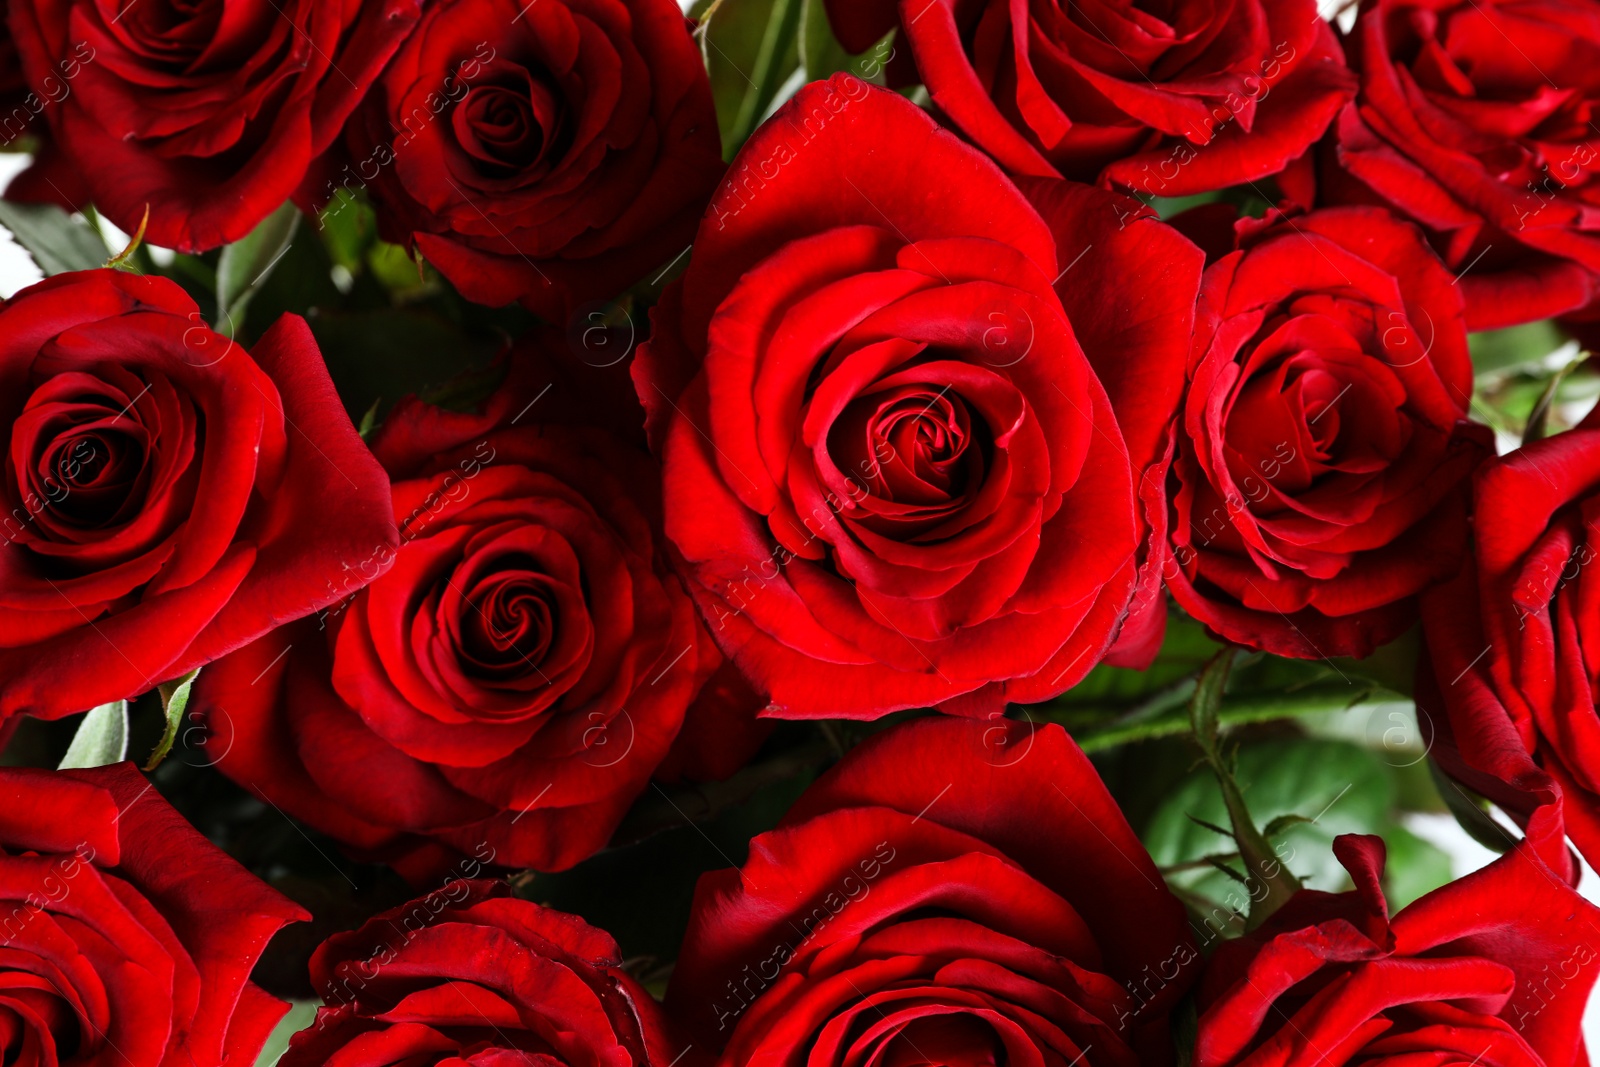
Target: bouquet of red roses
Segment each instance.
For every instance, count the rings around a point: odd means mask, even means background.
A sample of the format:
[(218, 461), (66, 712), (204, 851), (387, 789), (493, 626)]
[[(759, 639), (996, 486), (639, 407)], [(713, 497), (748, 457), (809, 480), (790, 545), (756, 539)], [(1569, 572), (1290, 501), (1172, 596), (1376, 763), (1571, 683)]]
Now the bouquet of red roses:
[(0, 36), (0, 290), (0, 1067), (815, 1067), (1587, 1067), (1583, 1016), (1600, 969), (1600, 913), (1583, 878), (1600, 851), (1600, 387), (1600, 3), (1575, 0), (1065, 0), (3, 0)]

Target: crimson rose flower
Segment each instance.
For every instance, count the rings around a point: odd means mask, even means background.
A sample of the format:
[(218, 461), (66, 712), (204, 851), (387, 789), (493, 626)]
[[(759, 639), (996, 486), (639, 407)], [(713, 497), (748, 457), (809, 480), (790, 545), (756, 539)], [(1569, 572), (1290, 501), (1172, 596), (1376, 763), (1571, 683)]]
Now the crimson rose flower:
[(1225, 640), (1289, 657), (1364, 656), (1414, 622), (1418, 592), (1454, 574), (1465, 550), (1467, 475), (1491, 450), (1491, 431), (1466, 420), (1473, 381), (1458, 291), (1417, 230), (1377, 209), (1349, 208), (1237, 225), (1238, 247), (1209, 265), (1201, 291), (1189, 389), (1173, 467), (1173, 565), (1167, 584), (1184, 609)]
[(15, 1067), (75, 1067), (117, 1062), (124, 1067), (247, 1067), (255, 1062), (268, 1034), (288, 1007), (249, 982), (250, 972), (270, 938), (285, 924), (311, 916), (257, 879), (190, 827), (129, 763), (59, 772), (0, 768), (0, 1059)]
[(1225, 4), (1140, 5), (1130, 0), (1085, 4), (1032, 0), (827, 0), (828, 13), (842, 44), (859, 53), (897, 25), (915, 54), (916, 68), (942, 116), (1012, 173), (1119, 184), (1148, 195), (1184, 196), (1276, 175), (1318, 139), (1355, 90), (1338, 43), (1312, 0), (1246, 0)]
[(96, 208), (120, 228), (133, 233), (149, 208), (148, 241), (185, 252), (210, 249), (241, 238), (294, 193), (313, 160), (334, 142), (351, 112), (418, 17), (419, 0), (202, 0), (141, 0), (129, 4), (94, 0), (10, 0), (10, 25), (29, 85), (43, 96), (46, 79), (59, 79), (68, 60), (80, 61), (70, 95), (44, 110), (66, 168), (84, 181)]
[(582, 400), (529, 363), (521, 363), (481, 416), (450, 413), (412, 398), (396, 407), (373, 444), (391, 474), (401, 542), (391, 569), (328, 613), (269, 635), (203, 672), (193, 697), (214, 731), (208, 742), (225, 774), (357, 849), (389, 860), (418, 880), (456, 853), (504, 866), (563, 869), (601, 849), (680, 731), (689, 702), (722, 659), (659, 553), (659, 471), (645, 452), (600, 429), (561, 421)]
[(93, 62), (97, 54), (86, 41), (79, 41), (34, 87), (30, 87), (9, 29), (7, 12), (10, 0), (0, 0), (0, 146), (8, 146), (27, 136), (32, 162), (5, 187), (5, 198), (21, 202), (55, 202), (70, 206), (89, 201), (82, 177), (63, 158), (59, 148), (48, 135), (48, 124), (39, 118), (45, 110), (59, 104), (76, 91), (76, 80), (84, 64)]
[(420, 24), (351, 122), (347, 145), (352, 161), (336, 180), (348, 188), (369, 188), (388, 239), (413, 245), (469, 299), (495, 306), (519, 300), (548, 319), (561, 319), (576, 304), (613, 296), (685, 249), (722, 168), (720, 140), (703, 59), (675, 0), (544, 0), (440, 0), (429, 5)]
[(1199, 958), (1183, 912), (1087, 759), (1060, 727), (1005, 720), (986, 723), (928, 717), (892, 728), (865, 741), (807, 791), (776, 829), (753, 839), (745, 867), (706, 873), (697, 886), (685, 943), (667, 992), (666, 1004), (698, 1046), (720, 1050), (723, 1065), (807, 1062), (813, 1067), (892, 1067), (899, 1064), (1135, 1065), (1169, 1060), (1168, 1014), (1199, 972)]
[[(937, 704), (972, 715), (1055, 695), (1081, 679), (1122, 632), (1130, 655), (1148, 653), (1161, 623), (1151, 595), (1129, 609), (1133, 586), (1152, 592), (1161, 567), (1140, 547), (1149, 537), (1145, 508), (1159, 518), (1165, 436), (1182, 384), (1201, 255), (1132, 200), (1067, 182), (1024, 179), (1023, 191), (901, 97), (843, 75), (805, 87), (747, 142), (701, 227), (688, 273), (665, 292), (633, 370), (664, 465), (666, 529), (713, 634), (782, 717), (874, 717), (893, 710)], [(1075, 284), (1087, 276), (1117, 277), (1118, 285)]]
[(1469, 329), (1487, 329), (1531, 321), (1579, 308), (1597, 293), (1593, 273), (1600, 270), (1600, 188), (1600, 140), (1590, 118), (1600, 100), (1600, 11), (1560, 0), (1366, 0), (1350, 40), (1352, 66), (1360, 71), (1361, 93), (1336, 122), (1339, 163), (1360, 185), (1331, 191), (1336, 198), (1378, 199), (1424, 226), (1447, 264), (1462, 275)]
[(1600, 861), (1600, 714), (1594, 662), (1600, 650), (1600, 624), (1592, 607), (1599, 585), (1590, 566), (1600, 548), (1600, 429), (1593, 414), (1578, 428), (1529, 445), (1485, 464), (1474, 479), (1474, 540), (1471, 566), (1424, 598), (1424, 631), (1427, 654), (1418, 680), (1417, 703), (1441, 734), (1433, 752), (1447, 770), (1528, 825), (1528, 836), (1542, 848), (1547, 862), (1562, 870), (1566, 857), (1563, 828), (1591, 862)]
[(338, 598), (330, 583), (344, 561), (364, 558), (396, 539), (383, 473), (350, 425), (304, 320), (285, 315), (248, 351), (206, 328), (193, 301), (170, 280), (103, 270), (59, 275), (24, 290), (0, 308), (0, 425), (6, 426), (0, 504), (0, 719), (20, 712), (53, 719), (152, 689)]
[(455, 881), (426, 896), (372, 918), (358, 930), (335, 935), (317, 949), (310, 962), (312, 982), (328, 1006), (319, 1008), (315, 1025), (292, 1036), (281, 1067), (582, 1067), (669, 1067), (685, 1051), (671, 1037), (659, 1008), (646, 990), (622, 968), (621, 954), (610, 936), (575, 917), (511, 897), (504, 882)]
[(1580, 1024), (1600, 962), (1600, 914), (1522, 846), (1474, 874), (1437, 889), (1390, 917), (1379, 884), (1386, 852), (1377, 837), (1348, 835), (1335, 840), (1334, 851), (1353, 877), (1357, 889), (1343, 894), (1302, 891), (1252, 934), (1221, 944), (1202, 978), (1194, 1067), (1337, 1067), (1349, 1063), (1467, 1063), (1491, 1067), (1580, 1067), (1587, 1063)]
[[(36, 109), (28, 106), (29, 88), (23, 76), (15, 44), (6, 25), (6, 13), (9, 0), (0, 0), (0, 144), (6, 144), (15, 140), (29, 129), (37, 113)], [(41, 100), (38, 110), (44, 109)]]

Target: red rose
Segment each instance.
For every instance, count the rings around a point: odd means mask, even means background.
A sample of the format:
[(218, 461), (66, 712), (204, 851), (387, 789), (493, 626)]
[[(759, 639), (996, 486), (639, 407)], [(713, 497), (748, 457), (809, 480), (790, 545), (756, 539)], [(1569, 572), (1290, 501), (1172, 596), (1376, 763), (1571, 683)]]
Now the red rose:
[(335, 141), (346, 119), (418, 17), (419, 0), (255, 0), (240, 4), (145, 0), (129, 5), (86, 0), (10, 0), (10, 25), (30, 87), (53, 102), (44, 109), (65, 169), (84, 180), (96, 208), (125, 231), (134, 232), (148, 207), (148, 241), (183, 251), (203, 251), (241, 238), (294, 193), (312, 162)]
[(548, 319), (561, 319), (578, 303), (612, 297), (685, 249), (722, 167), (719, 135), (704, 61), (674, 0), (544, 0), (441, 0), (431, 5), (352, 123), (346, 145), (352, 160), (329, 185), (369, 189), (389, 239), (413, 245), (469, 299), (496, 306), (519, 300)]
[(30, 102), (28, 85), (23, 77), (16, 46), (5, 23), (9, 0), (0, 0), (0, 144), (9, 144), (27, 132), (37, 114), (44, 106), (36, 95)]
[(1590, 567), (1600, 546), (1600, 433), (1593, 414), (1579, 428), (1539, 441), (1485, 464), (1474, 480), (1473, 561), (1460, 575), (1424, 598), (1424, 631), (1427, 654), (1418, 680), (1417, 703), (1441, 734), (1432, 754), (1454, 775), (1522, 820), (1550, 864), (1564, 870), (1563, 828), (1591, 861), (1600, 860), (1600, 721), (1593, 663), (1600, 650), (1600, 625), (1591, 606), (1598, 587)]
[(863, 743), (805, 793), (777, 829), (754, 838), (745, 867), (702, 876), (665, 1003), (699, 1046), (720, 1051), (723, 1065), (808, 1062), (813, 1067), (891, 1067), (896, 1064), (1158, 1065), (1171, 1059), (1167, 1015), (1199, 973), (1200, 961), (1183, 912), (1087, 759), (1060, 727), (1003, 720), (990, 724), (930, 717), (893, 727)]
[(15, 1067), (84, 1067), (113, 1063), (128, 1067), (244, 1067), (254, 1064), (269, 1032), (288, 1007), (247, 980), (267, 941), (285, 924), (311, 916), (257, 879), (190, 827), (129, 763), (92, 769), (56, 772), (10, 768), (0, 769), (0, 1057)]
[(335, 935), (318, 948), (311, 961), (312, 982), (328, 1006), (319, 1008), (315, 1025), (293, 1036), (280, 1064), (285, 1067), (419, 1067), (435, 1063), (471, 1067), (670, 1067), (685, 1050), (672, 1039), (659, 1009), (647, 991), (623, 969), (620, 952), (610, 936), (575, 917), (511, 897), (505, 883), (456, 880), (437, 891), (371, 919), (356, 931)]
[(1349, 835), (1336, 839), (1334, 851), (1353, 877), (1357, 889), (1342, 894), (1302, 891), (1253, 933), (1221, 945), (1209, 963), (1199, 993), (1200, 1018), (1193, 1060), (1195, 1067), (1317, 1067), (1349, 1063), (1469, 1063), (1489, 1067), (1581, 1067), (1586, 1063), (1581, 1030), (1583, 1011), (1600, 965), (1600, 914), (1522, 847), (1487, 867), (1434, 891), (1390, 917), (1379, 885), (1386, 850), (1377, 837)]
[(1157, 11), (1126, 0), (1088, 5), (1018, 0), (826, 0), (831, 20), (844, 45), (861, 52), (897, 24), (915, 56), (916, 68), (943, 117), (1013, 173), (1118, 184), (1148, 195), (1183, 196), (1274, 176), (1306, 151), (1355, 92), (1335, 36), (1311, 0), (1241, 0), (1239, 4), (1181, 5)]
[(0, 718), (21, 712), (51, 719), (150, 690), (336, 599), (340, 566), (396, 539), (383, 473), (349, 424), (304, 320), (286, 315), (249, 352), (207, 329), (193, 301), (171, 281), (106, 270), (59, 275), (26, 289), (0, 308), (0, 425), (7, 426), (0, 502)]
[(1593, 272), (1600, 271), (1600, 186), (1590, 180), (1600, 171), (1600, 140), (1589, 120), (1600, 94), (1600, 13), (1583, 4), (1555, 0), (1366, 0), (1350, 40), (1352, 66), (1360, 70), (1360, 94), (1337, 120), (1338, 162), (1364, 188), (1332, 189), (1334, 197), (1377, 199), (1424, 226), (1447, 264), (1462, 275), (1469, 328), (1486, 329), (1533, 321), (1583, 306), (1597, 293)]
[(48, 135), (48, 124), (39, 119), (43, 112), (68, 98), (74, 90), (73, 80), (92, 51), (85, 45), (75, 48), (73, 54), (60, 61), (35, 89), (29, 86), (8, 23), (9, 0), (0, 0), (0, 146), (10, 146), (27, 136), (28, 142), (14, 147), (27, 147), (32, 153), (32, 163), (4, 187), (5, 198), (21, 202), (52, 202), (70, 205), (89, 202), (82, 176), (63, 159), (59, 149)]
[[(1164, 436), (1181, 388), (1201, 255), (1132, 200), (1062, 181), (1024, 180), (1033, 205), (988, 162), (898, 96), (846, 75), (805, 87), (746, 144), (701, 226), (689, 272), (665, 292), (633, 371), (664, 461), (666, 530), (714, 636), (782, 717), (868, 717), (934, 703), (975, 715), (1059, 694), (1100, 660), (1122, 628), (1144, 653), (1161, 613), (1140, 611), (1124, 626), (1135, 581), (1153, 590), (1160, 563), (1140, 554), (1148, 532), (1134, 489), (1158, 517)], [(1075, 283), (1101, 274), (1119, 279), (1117, 287)]]
[(1465, 550), (1467, 475), (1492, 449), (1491, 431), (1466, 420), (1473, 382), (1458, 291), (1417, 230), (1377, 209), (1350, 208), (1264, 222), (1239, 221), (1236, 250), (1208, 266), (1201, 293), (1189, 389), (1173, 467), (1173, 565), (1167, 584), (1182, 607), (1225, 640), (1289, 657), (1364, 656), (1415, 621), (1417, 593), (1456, 572)]
[(207, 744), (224, 772), (289, 812), (358, 849), (389, 859), (419, 880), (449, 854), (464, 854), (493, 865), (563, 869), (601, 849), (668, 751), (700, 686), (722, 660), (659, 552), (659, 471), (646, 453), (597, 428), (562, 423), (582, 397), (530, 362), (520, 364), (482, 416), (461, 415), (408, 399), (388, 417), (373, 446), (394, 477), (393, 500), (401, 537), (392, 568), (374, 580), (357, 566), (349, 601), (258, 641), (202, 673), (194, 698), (214, 731)]

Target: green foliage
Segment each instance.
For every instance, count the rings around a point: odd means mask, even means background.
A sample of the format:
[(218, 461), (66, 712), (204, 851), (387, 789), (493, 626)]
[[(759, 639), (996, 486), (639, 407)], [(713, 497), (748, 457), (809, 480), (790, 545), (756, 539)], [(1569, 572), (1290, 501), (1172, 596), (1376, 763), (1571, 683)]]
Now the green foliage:
[(1479, 375), (1524, 370), (1542, 365), (1551, 354), (1563, 346), (1567, 339), (1552, 320), (1544, 320), (1504, 329), (1474, 333), (1468, 337), (1475, 372)]
[(256, 1067), (273, 1067), (288, 1048), (290, 1039), (295, 1033), (311, 1026), (314, 1021), (319, 1002), (310, 1000), (297, 1000), (292, 1002), (288, 1011), (269, 1034), (256, 1060)]
[(128, 705), (126, 699), (98, 706), (88, 712), (80, 723), (67, 751), (58, 766), (59, 769), (89, 768), (118, 763), (127, 757), (129, 726)]
[(799, 45), (799, 59), (807, 81), (825, 80), (836, 73), (847, 71), (866, 81), (880, 85), (884, 83), (884, 67), (893, 53), (894, 32), (889, 33), (864, 52), (856, 54), (848, 53), (834, 35), (828, 19), (824, 0), (803, 0)]
[[(1048, 703), (1029, 709), (1033, 718), (1062, 723), (1086, 751), (1098, 752), (1132, 742), (1185, 735), (1190, 731), (1189, 705), (1199, 670), (1222, 647), (1206, 635), (1202, 626), (1185, 616), (1172, 615), (1159, 657), (1144, 671), (1104, 666), (1096, 667), (1077, 687)], [(1367, 672), (1358, 671), (1355, 665), (1285, 660), (1261, 654), (1244, 655), (1230, 675), (1226, 697), (1217, 708), (1219, 728), (1341, 711), (1373, 698), (1383, 687)]]
[(180, 678), (160, 685), (158, 689), (163, 711), (164, 725), (161, 739), (143, 769), (148, 772), (155, 770), (171, 751), (184, 717), (193, 683), (200, 673), (198, 668)]
[(260, 223), (251, 233), (221, 250), (216, 269), (215, 299), (218, 310), (217, 330), (229, 336), (235, 336), (251, 301), (268, 276), (285, 256), (299, 226), (300, 213), (292, 203), (286, 203)]
[(701, 22), (697, 30), (711, 82), (725, 156), (729, 160), (780, 99), (780, 91), (800, 69), (800, 33), (802, 0), (713, 0), (694, 9)]
[[(1263, 827), (1275, 854), (1310, 888), (1333, 891), (1348, 887), (1347, 876), (1330, 851), (1334, 837), (1345, 833), (1379, 834), (1392, 844), (1386, 883), (1397, 905), (1449, 880), (1448, 858), (1398, 825), (1396, 770), (1370, 749), (1356, 743), (1299, 737), (1248, 742), (1238, 749), (1234, 772), (1245, 804), (1256, 825)], [(1141, 834), (1157, 864), (1167, 870), (1173, 884), (1187, 893), (1215, 901), (1227, 900), (1233, 882), (1205, 861), (1217, 855), (1238, 873), (1243, 870), (1231, 845), (1200, 823), (1227, 823), (1228, 813), (1221, 787), (1207, 769), (1193, 771), (1165, 793)]]
[(1444, 804), (1460, 825), (1477, 843), (1496, 852), (1505, 852), (1516, 843), (1510, 833), (1493, 820), (1486, 809), (1485, 802), (1451, 780), (1435, 765), (1430, 763), (1429, 768)]
[(104, 266), (111, 254), (101, 236), (80, 217), (71, 215), (55, 205), (16, 203), (0, 199), (0, 225), (10, 231), (18, 244), (28, 252), (46, 277), (71, 271), (95, 269)]
[(384, 412), (399, 398), (447, 383), (463, 370), (481, 369), (489, 363), (502, 341), (495, 336), (467, 334), (438, 313), (419, 308), (325, 313), (309, 320), (342, 401), (353, 422), (359, 422), (375, 404)]

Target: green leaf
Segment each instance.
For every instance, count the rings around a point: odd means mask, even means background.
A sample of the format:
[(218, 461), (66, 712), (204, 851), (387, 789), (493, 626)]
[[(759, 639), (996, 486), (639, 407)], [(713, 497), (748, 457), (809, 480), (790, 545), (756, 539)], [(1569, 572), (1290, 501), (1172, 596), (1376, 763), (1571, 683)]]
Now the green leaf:
[(181, 678), (161, 684), (158, 688), (162, 701), (165, 719), (163, 734), (149, 760), (143, 767), (146, 772), (155, 770), (170, 752), (183, 720), (192, 685), (199, 672), (198, 667)]
[(824, 0), (802, 0), (801, 30), (798, 45), (801, 63), (808, 81), (822, 80), (839, 71), (851, 69), (855, 57), (846, 51), (834, 36), (827, 15)]
[(103, 766), (120, 762), (126, 758), (129, 729), (127, 700), (121, 700), (96, 707), (87, 713), (79, 725), (66, 753), (59, 765), (59, 769), (88, 768)]
[[(1243, 798), (1231, 761), (1223, 758), (1217, 746), (1219, 728), (1218, 713), (1237, 651), (1229, 646), (1218, 653), (1200, 673), (1190, 707), (1190, 716), (1194, 737), (1212, 771), (1222, 797), (1241, 862), (1247, 873), (1234, 875), (1250, 890), (1249, 927), (1257, 926), (1298, 891), (1301, 885), (1292, 872), (1274, 854), (1272, 845), (1263, 834)], [(1230, 874), (1218, 860), (1211, 865)]]
[(248, 235), (222, 249), (217, 268), (216, 298), (218, 310), (218, 332), (233, 337), (242, 324), (249, 302), (291, 245), (301, 214), (292, 202), (283, 205), (264, 220)]
[(781, 87), (800, 66), (798, 40), (802, 0), (718, 0), (707, 8), (698, 31), (712, 86), (725, 157), (730, 160), (771, 107)]
[[(1343, 711), (1372, 694), (1370, 687), (1353, 688), (1345, 683), (1330, 683), (1306, 687), (1292, 692), (1278, 692), (1227, 694), (1216, 712), (1216, 725), (1221, 728), (1302, 716), (1313, 716)], [(1152, 714), (1131, 714), (1107, 723), (1070, 731), (1085, 752), (1095, 752), (1131, 742), (1183, 734), (1191, 728), (1189, 709), (1180, 696), (1155, 706)]]
[(311, 1026), (315, 1020), (318, 1002), (309, 1000), (293, 1000), (289, 1010), (269, 1034), (256, 1060), (256, 1067), (273, 1067), (288, 1048), (291, 1037), (296, 1033)]
[(328, 312), (308, 318), (339, 396), (353, 422), (359, 422), (379, 400), (378, 421), (399, 398), (453, 381), (462, 373), (487, 367), (501, 343), (497, 337), (468, 335), (441, 316), (413, 308), (349, 312)]
[[(1186, 615), (1174, 612), (1168, 617), (1165, 637), (1157, 658), (1146, 670), (1099, 665), (1072, 689), (1034, 710), (1065, 708), (1082, 709), (1091, 713), (1130, 713), (1156, 698), (1174, 706), (1187, 704), (1194, 677), (1222, 646), (1205, 634), (1204, 626)], [(1188, 687), (1181, 693), (1168, 692), (1185, 683)]]
[(412, 300), (437, 287), (437, 283), (424, 273), (420, 258), (415, 258), (403, 246), (380, 241), (375, 243), (367, 250), (366, 263), (374, 278), (400, 301)]
[(1464, 789), (1429, 760), (1428, 767), (1445, 805), (1461, 827), (1478, 843), (1498, 853), (1505, 853), (1517, 842), (1505, 828), (1494, 821), (1485, 808), (1482, 801), (1468, 794)]
[(1501, 330), (1477, 332), (1468, 337), (1475, 372), (1479, 375), (1503, 373), (1519, 369), (1542, 365), (1548, 356), (1562, 347), (1568, 341), (1552, 320), (1542, 320)]
[(371, 436), (379, 425), (378, 411), (382, 398), (375, 399), (359, 421), (357, 431), (359, 436), (365, 441), (369, 441)]
[(24, 204), (0, 200), (0, 222), (32, 257), (42, 272), (48, 276), (73, 271), (97, 269), (105, 265), (111, 253), (97, 233), (85, 221), (73, 217), (56, 205), (40, 204)]
[(1541, 439), (1546, 436), (1548, 419), (1562, 385), (1571, 373), (1584, 364), (1589, 359), (1587, 355), (1580, 354), (1551, 375), (1528, 417), (1522, 437), (1523, 444), (1527, 444)]
[(1391, 912), (1397, 911), (1424, 895), (1450, 882), (1453, 877), (1450, 855), (1401, 826), (1384, 829), (1383, 835), (1387, 848), (1387, 860), (1384, 879), (1386, 896)]
[(318, 218), (317, 223), (325, 246), (332, 262), (353, 273), (361, 269), (368, 249), (376, 239), (376, 227), (375, 212), (364, 198), (358, 197), (347, 189), (340, 189)]
[[(1355, 743), (1283, 738), (1244, 745), (1238, 752), (1234, 773), (1245, 807), (1254, 823), (1276, 831), (1267, 835), (1274, 855), (1309, 887), (1334, 891), (1346, 885), (1346, 874), (1331, 854), (1332, 839), (1341, 833), (1376, 833), (1391, 827), (1396, 790), (1389, 770), (1374, 753)], [(1214, 831), (1197, 824), (1228, 824), (1230, 816), (1218, 781), (1207, 767), (1195, 769), (1160, 801), (1141, 834), (1156, 864), (1165, 869), (1194, 863), (1216, 851)], [(1217, 901), (1228, 899), (1232, 883), (1215, 872), (1197, 868), (1171, 876), (1175, 886)]]
[(1269, 837), (1275, 837), (1295, 825), (1311, 823), (1311, 818), (1298, 813), (1290, 813), (1273, 818), (1263, 829), (1263, 833)]
[(892, 42), (894, 35), (892, 31), (863, 53), (855, 54), (848, 52), (835, 36), (827, 16), (825, 0), (803, 0), (798, 46), (800, 61), (807, 81), (824, 80), (841, 71), (848, 71), (865, 80), (877, 84), (884, 83), (883, 68), (893, 54)]
[(1181, 197), (1148, 197), (1151, 207), (1164, 219), (1169, 219), (1192, 208), (1222, 200), (1222, 194), (1218, 192), (1208, 192)]

